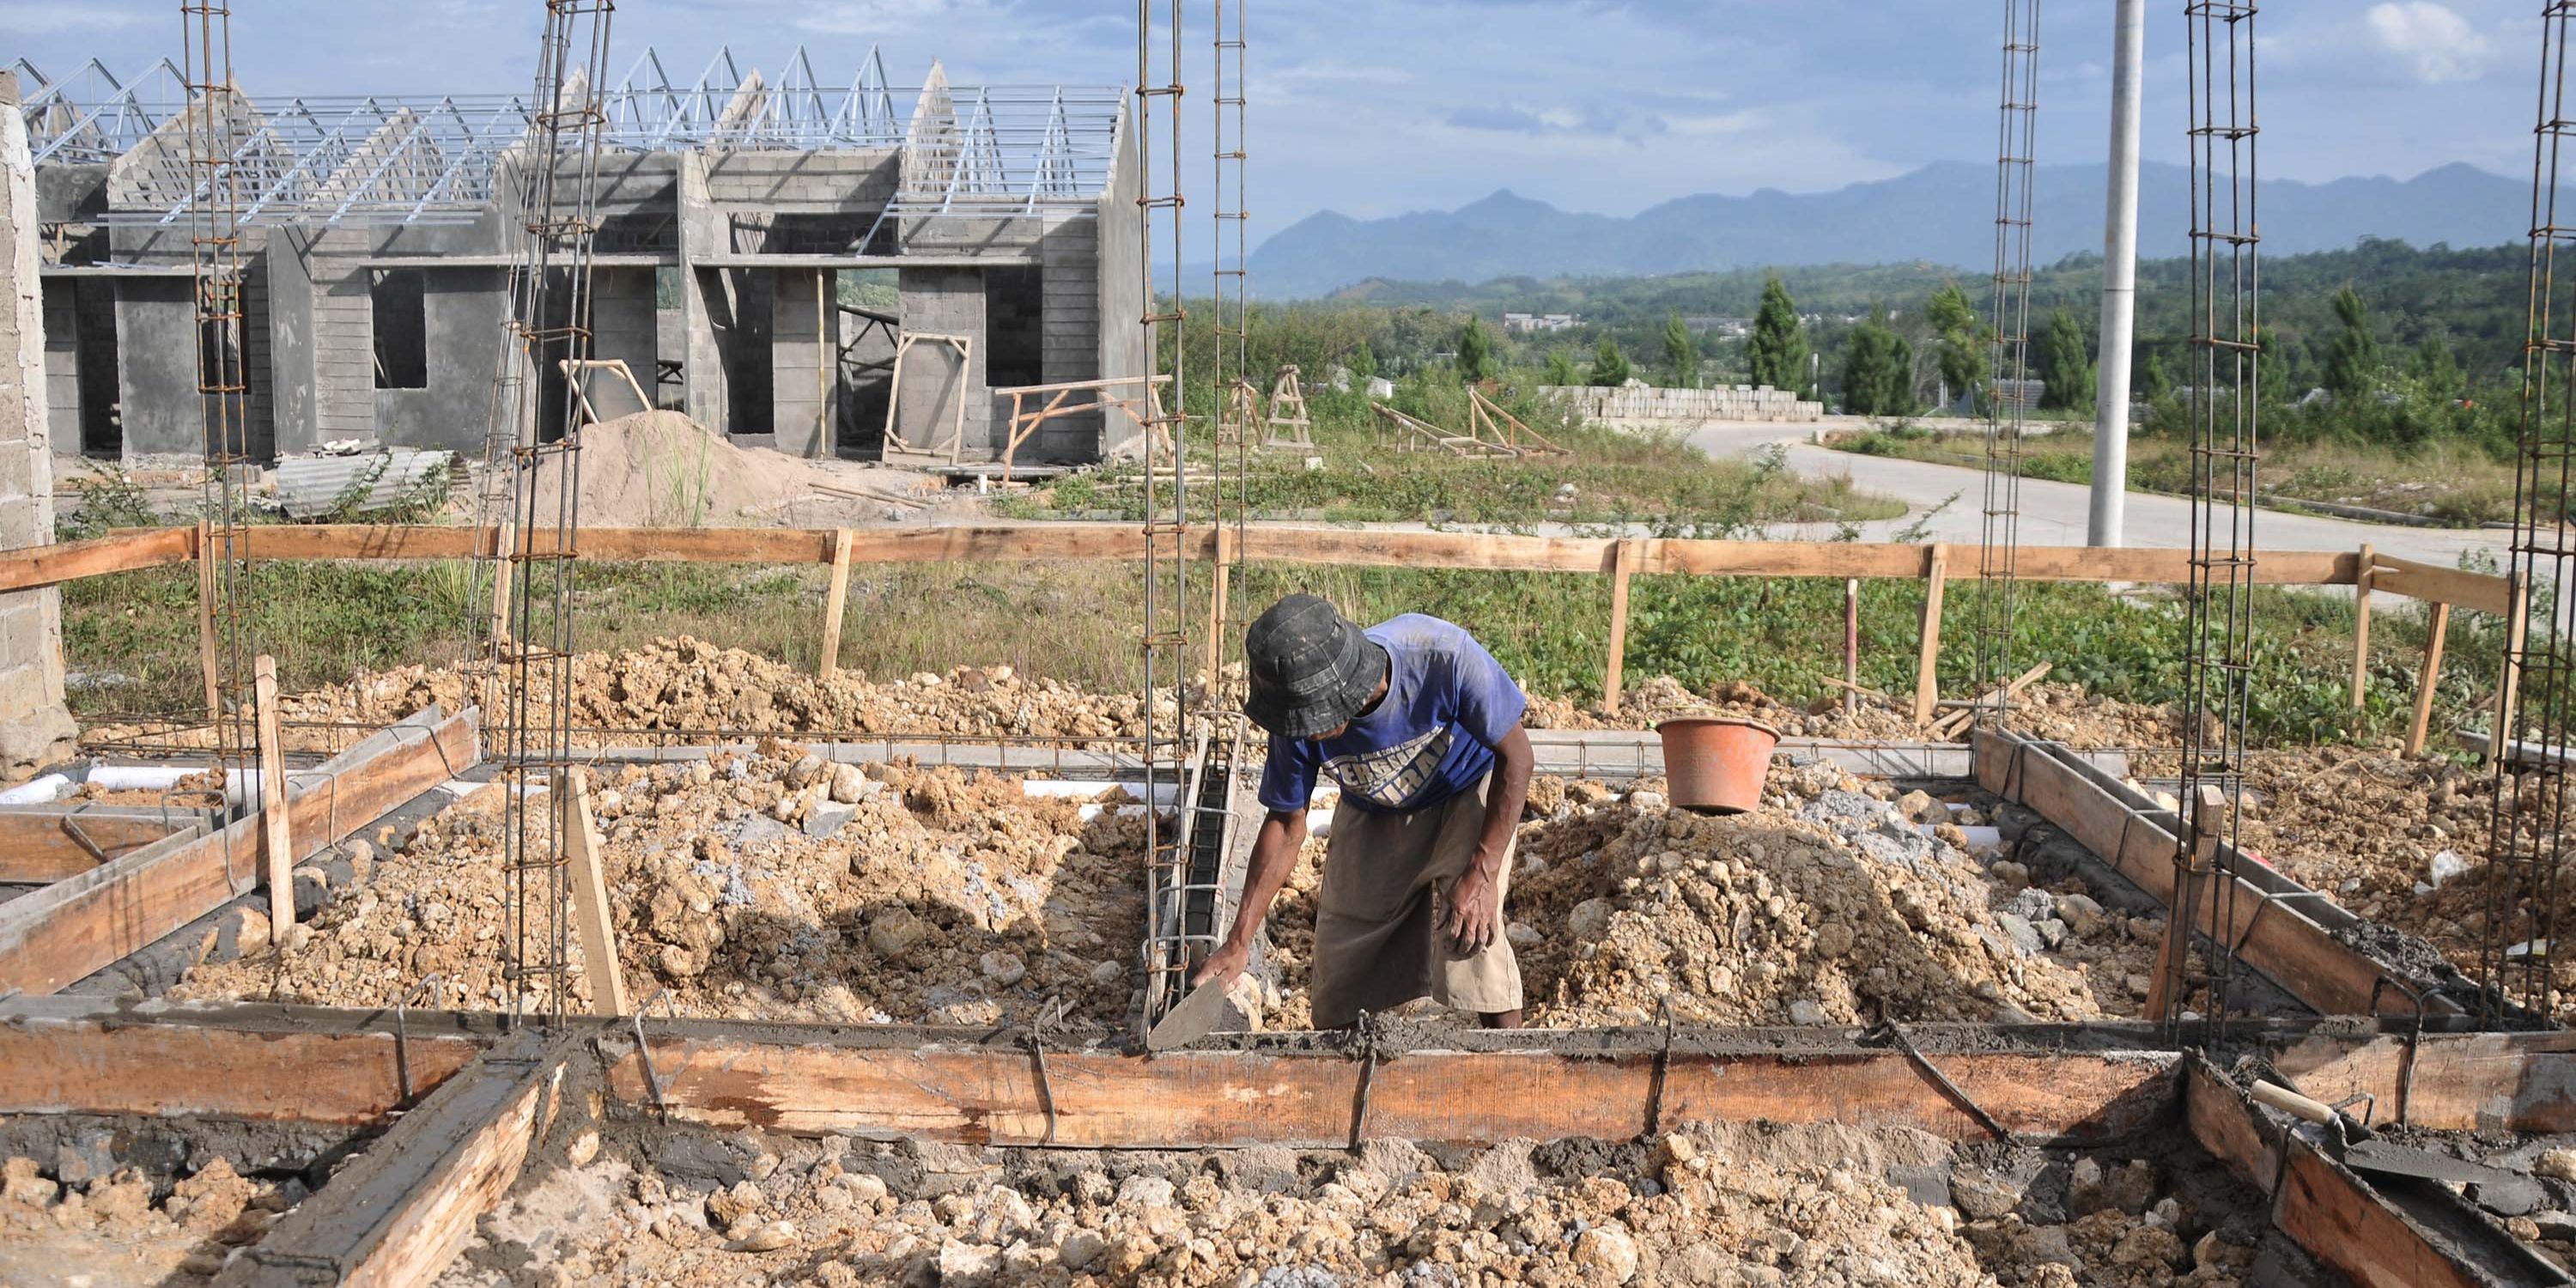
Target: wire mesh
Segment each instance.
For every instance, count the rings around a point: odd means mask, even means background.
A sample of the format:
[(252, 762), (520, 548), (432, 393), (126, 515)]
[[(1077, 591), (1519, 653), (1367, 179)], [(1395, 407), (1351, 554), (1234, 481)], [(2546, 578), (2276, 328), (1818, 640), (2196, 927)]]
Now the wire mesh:
[(560, 374), (588, 357), (591, 272), (604, 109), (600, 93), (615, 0), (548, 0), (532, 99), (539, 105), (514, 186), (519, 197), (512, 285), (512, 314), (493, 395), (480, 509), (506, 515), (476, 584), (495, 594), (485, 650), (497, 681), (499, 769), (506, 784), (504, 970), (512, 1021), (560, 1022), (570, 1003), (568, 884), (563, 837), (555, 823), (563, 769), (572, 763), (570, 740), (581, 433), (576, 385)]
[[(243, 784), (239, 800), (254, 800), (253, 652), (245, 621), (251, 571), (246, 531), (249, 471), (254, 463), (245, 343), (245, 285), (238, 218), (239, 181), (234, 162), (241, 112), (232, 72), (228, 5), (191, 0), (183, 4), (184, 81), (188, 102), (183, 146), (189, 172), (199, 177), (199, 196), (188, 208), (203, 454), (200, 596), (202, 660), (209, 674), (208, 717), (213, 726), (216, 761), (229, 781)], [(226, 873), (236, 886), (250, 876), (257, 861), (255, 842), (235, 843), (229, 828), (224, 831)]]
[(2004, 0), (1993, 289), (1990, 329), (1991, 382), (1988, 393), (1977, 621), (1975, 719), (1983, 727), (2001, 727), (2009, 717), (2018, 552), (2031, 282), (2040, 0)]
[(2556, 253), (2576, 239), (2576, 228), (2561, 226), (2559, 205), (2566, 144), (2571, 132), (2567, 88), (2570, 28), (2576, 0), (2552, 0), (2544, 6), (2530, 233), (2527, 329), (2511, 569), (2519, 587), (2544, 589), (2517, 645), (2508, 637), (2504, 686), (2490, 756), (2497, 782), (2493, 800), (2486, 912), (2478, 950), (2484, 1019), (2493, 1028), (2515, 1021), (2518, 1003), (2555, 1015), (2560, 1001), (2551, 950), (2565, 847), (2565, 780), (2569, 750), (2569, 670), (2575, 661), (2565, 592), (2576, 547), (2570, 534), (2571, 462), (2576, 462), (2576, 302), (2556, 274)]
[[(2218, 855), (2233, 846), (2242, 809), (2252, 638), (2252, 599), (2257, 546), (2254, 526), (2261, 404), (2255, 69), (2255, 4), (2244, 0), (2196, 0), (2187, 6), (2192, 277), (2191, 520), (2181, 778), (2182, 812), (2162, 995), (2167, 1023), (2179, 1018), (2193, 991), (2191, 963), (2194, 931), (2203, 925), (2234, 926), (2237, 882), (2217, 878)], [(2227, 1014), (2234, 953), (2229, 935), (2206, 937), (2207, 1014), (2215, 1021)]]

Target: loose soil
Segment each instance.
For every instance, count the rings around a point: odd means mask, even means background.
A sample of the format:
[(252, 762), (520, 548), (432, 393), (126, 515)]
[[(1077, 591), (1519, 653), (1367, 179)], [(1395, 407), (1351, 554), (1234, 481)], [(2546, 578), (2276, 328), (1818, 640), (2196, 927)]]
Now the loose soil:
[[(645, 1282), (687, 1286), (764, 1282), (1097, 1285), (1246, 1285), (1252, 1288), (1339, 1288), (1343, 1285), (1919, 1285), (1923, 1288), (2233, 1288), (2253, 1259), (2263, 1205), (2204, 1158), (2069, 1157), (2028, 1151), (1958, 1164), (1946, 1144), (1921, 1134), (1696, 1125), (1647, 1145), (1571, 1141), (1428, 1153), (1402, 1141), (1374, 1141), (1355, 1156), (1270, 1149), (1176, 1154), (1019, 1153), (925, 1144), (733, 1137), (680, 1151), (669, 1141), (576, 1142), (578, 1164), (525, 1186), (494, 1213), (440, 1283), (447, 1288), (542, 1282)], [(1906, 1176), (1932, 1191), (1927, 1206), (1889, 1176)]]
[(223, 1155), (193, 1160), (184, 1176), (157, 1173), (117, 1160), (100, 1147), (64, 1150), (53, 1159), (10, 1156), (0, 1162), (0, 1285), (80, 1285), (84, 1288), (137, 1288), (206, 1282), (238, 1249), (258, 1242), (279, 1216), (292, 1209), (307, 1192), (301, 1180), (276, 1181), (244, 1175)]
[[(938, 497), (937, 485), (921, 474), (849, 462), (810, 460), (778, 452), (740, 448), (679, 412), (656, 410), (594, 424), (582, 432), (580, 518), (583, 525), (605, 527), (709, 527), (817, 524), (855, 516), (868, 521), (911, 517)], [(535, 513), (551, 516), (556, 512), (558, 486), (540, 486)]]

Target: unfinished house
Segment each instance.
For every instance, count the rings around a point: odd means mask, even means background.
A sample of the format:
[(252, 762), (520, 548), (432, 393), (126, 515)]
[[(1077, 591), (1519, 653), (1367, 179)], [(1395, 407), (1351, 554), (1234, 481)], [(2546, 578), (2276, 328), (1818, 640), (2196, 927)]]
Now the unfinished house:
[[(1002, 458), (1012, 401), (993, 389), (1141, 375), (1146, 362), (1124, 95), (1117, 86), (960, 86), (935, 62), (919, 87), (891, 87), (875, 54), (830, 90), (801, 48), (773, 75), (719, 52), (694, 82), (675, 79), (649, 49), (609, 94), (604, 155), (556, 184), (590, 184), (600, 233), (581, 312), (595, 340), (581, 379), (590, 414), (603, 419), (654, 408), (680, 411), (737, 442), (791, 453), (972, 465)], [(273, 458), (312, 452), (327, 443), (481, 451), (523, 232), (506, 216), (525, 171), (532, 110), (525, 96), (265, 96), (248, 86), (236, 101), (234, 191), (245, 264), (245, 400), (254, 446)], [(126, 458), (201, 452), (188, 225), (203, 182), (184, 159), (190, 115), (180, 72), (168, 60), (128, 83), (95, 62), (60, 80), (19, 64), (40, 200), (46, 374), (55, 451)], [(1050, 419), (1016, 450), (1018, 463), (1094, 462), (1134, 441), (1136, 419), (1115, 406)]]

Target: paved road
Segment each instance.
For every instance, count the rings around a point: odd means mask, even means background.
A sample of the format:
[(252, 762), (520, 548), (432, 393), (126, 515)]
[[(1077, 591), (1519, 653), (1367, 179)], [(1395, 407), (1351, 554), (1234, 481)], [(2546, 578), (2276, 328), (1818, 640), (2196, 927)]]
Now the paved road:
[[(1833, 451), (1808, 442), (1815, 426), (1710, 422), (1692, 433), (1688, 440), (1715, 458), (1748, 457), (1775, 443), (1788, 444), (1787, 464), (1804, 476), (1848, 475), (1863, 490), (1895, 498), (1910, 507), (1906, 518), (1863, 524), (1863, 540), (1885, 540), (1946, 501), (1949, 505), (1925, 521), (1931, 540), (1973, 544), (1982, 539), (1983, 474), (1976, 469)], [(2348, 551), (2368, 542), (2380, 553), (2445, 567), (2455, 566), (2464, 551), (2483, 550), (2504, 559), (2503, 531), (2403, 527), (2264, 510), (2257, 515), (2255, 536), (2263, 549)], [(2079, 485), (2025, 479), (2021, 486), (2020, 541), (2025, 545), (2084, 545), (2087, 537), (2090, 489)], [(2124, 539), (2133, 547), (2179, 548), (2189, 545), (2190, 503), (2179, 498), (2131, 492), (2127, 501)], [(1783, 538), (1821, 538), (1833, 535), (1832, 525), (1776, 525), (1768, 534)]]

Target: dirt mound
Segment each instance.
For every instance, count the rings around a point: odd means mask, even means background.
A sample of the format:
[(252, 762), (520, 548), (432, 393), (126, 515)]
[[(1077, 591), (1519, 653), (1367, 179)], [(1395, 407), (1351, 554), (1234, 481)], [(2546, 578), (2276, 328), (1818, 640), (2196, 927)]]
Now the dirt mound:
[[(806, 495), (822, 474), (818, 466), (793, 456), (741, 449), (678, 411), (654, 410), (593, 424), (582, 432), (580, 519), (588, 527), (648, 527), (755, 526), (773, 522), (777, 511)], [(537, 514), (554, 515), (561, 488), (551, 480), (539, 489)]]
[[(613, 920), (628, 988), (639, 1001), (665, 988), (678, 1014), (735, 1018), (979, 1025), (1026, 1021), (1058, 999), (1100, 1028), (1124, 1022), (1130, 998), (1129, 966), (1141, 937), (1142, 820), (1067, 799), (1029, 799), (1014, 779), (905, 765), (833, 766), (792, 744), (768, 743), (755, 755), (627, 769), (602, 778), (594, 790)], [(427, 821), (403, 855), (375, 863), (368, 886), (325, 907), (301, 945), (199, 969), (173, 997), (266, 996), (340, 1006), (386, 1005), (430, 974), (445, 977), (439, 1004), (498, 1009), (510, 1001), (502, 983), (505, 820), (497, 785)]]

